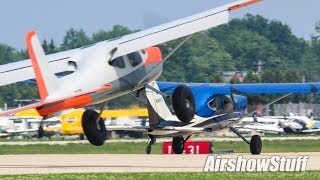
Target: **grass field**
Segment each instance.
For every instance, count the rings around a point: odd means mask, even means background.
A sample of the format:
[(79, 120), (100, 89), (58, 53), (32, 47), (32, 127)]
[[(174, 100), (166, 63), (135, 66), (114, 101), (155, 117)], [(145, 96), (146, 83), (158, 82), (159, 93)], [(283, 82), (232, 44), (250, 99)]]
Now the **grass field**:
[[(103, 153), (110, 154), (145, 154), (145, 148), (147, 143), (134, 143), (132, 142), (128, 143), (120, 142), (118, 143), (106, 143), (102, 146), (97, 147), (90, 144), (77, 144), (71, 143), (67, 145), (50, 145), (46, 144), (30, 145), (0, 145), (0, 155), (9, 154), (99, 154)], [(293, 140), (279, 141), (273, 140), (275, 141), (263, 141), (263, 152), (267, 153), (270, 152), (320, 152), (320, 141), (316, 140)], [(214, 147), (214, 151), (219, 151), (228, 149), (232, 149), (238, 153), (248, 153), (249, 149), (248, 145), (241, 141), (239, 142), (213, 142)], [(156, 143), (153, 147), (152, 154), (161, 154), (162, 148), (162, 143)]]
[(96, 173), (74, 174), (49, 174), (39, 175), (41, 174), (33, 175), (1, 175), (0, 179), (4, 180), (15, 179), (23, 180), (26, 179), (34, 179), (32, 180), (44, 179), (48, 180), (52, 179), (56, 180), (63, 179), (78, 179), (76, 180), (83, 179), (112, 179), (110, 180), (127, 179), (135, 180), (142, 179), (154, 179), (152, 180), (161, 179), (181, 179), (185, 180), (192, 179), (190, 180), (197, 179), (224, 179), (228, 180), (241, 179), (250, 179), (248, 178), (257, 179), (261, 179), (261, 180), (265, 179), (269, 180), (270, 179), (277, 179), (284, 180), (291, 179), (289, 180), (300, 179), (308, 180), (311, 179), (320, 179), (320, 171), (307, 171), (305, 172), (278, 172), (272, 173), (268, 172), (262, 173), (238, 173), (240, 172), (232, 173), (228, 173), (224, 172), (218, 173), (162, 173), (164, 172), (158, 173)]

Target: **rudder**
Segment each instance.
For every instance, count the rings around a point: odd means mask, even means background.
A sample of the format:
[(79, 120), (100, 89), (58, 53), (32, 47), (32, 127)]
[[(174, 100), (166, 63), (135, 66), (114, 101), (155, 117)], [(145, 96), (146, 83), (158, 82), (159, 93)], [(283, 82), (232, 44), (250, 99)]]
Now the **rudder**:
[(48, 61), (46, 60), (46, 56), (42, 46), (35, 31), (32, 31), (27, 33), (26, 37), (26, 41), (28, 53), (31, 60), (36, 79), (36, 81), (41, 100), (43, 100), (57, 88), (58, 82), (57, 84), (58, 79), (55, 75), (50, 69)]

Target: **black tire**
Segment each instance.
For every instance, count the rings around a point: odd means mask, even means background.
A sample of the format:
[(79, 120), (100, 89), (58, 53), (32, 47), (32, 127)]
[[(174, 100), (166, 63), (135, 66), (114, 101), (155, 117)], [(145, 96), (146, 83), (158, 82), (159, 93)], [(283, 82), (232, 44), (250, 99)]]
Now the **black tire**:
[(151, 154), (152, 146), (150, 145), (149, 144), (146, 148), (146, 154)]
[(172, 148), (174, 153), (177, 154), (182, 154), (184, 150), (184, 138), (181, 136), (177, 136), (179, 137), (173, 137), (172, 144)]
[(89, 109), (84, 112), (82, 118), (82, 125), (83, 131), (85, 135), (90, 143), (96, 146), (100, 146), (103, 145), (106, 139), (106, 136), (107, 130), (106, 130), (104, 121), (100, 118), (97, 124), (97, 120), (99, 115), (96, 111)]
[(250, 143), (250, 151), (252, 155), (259, 155), (261, 153), (262, 147), (262, 141), (260, 136), (259, 135), (255, 135), (253, 136), (252, 137)]
[(195, 114), (195, 103), (193, 95), (191, 91), (187, 86), (181, 85), (182, 86), (178, 86), (174, 91), (172, 95), (172, 102), (173, 108), (179, 120), (183, 122), (188, 122), (192, 120)]

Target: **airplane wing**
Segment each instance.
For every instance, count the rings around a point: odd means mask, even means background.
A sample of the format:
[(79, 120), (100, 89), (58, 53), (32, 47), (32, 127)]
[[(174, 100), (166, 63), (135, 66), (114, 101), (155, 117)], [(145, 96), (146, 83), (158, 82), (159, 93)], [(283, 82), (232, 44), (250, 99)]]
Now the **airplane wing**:
[(263, 83), (259, 84), (232, 84), (228, 85), (231, 92), (238, 92), (246, 94), (273, 94), (294, 93), (313, 93), (319, 92), (320, 88), (320, 83)]
[(117, 49), (113, 57), (115, 58), (124, 55), (128, 54), (135, 51), (156, 45), (176, 39), (201, 31), (227, 23), (229, 20), (229, 15), (230, 11), (262, 1), (263, 0), (239, 0), (232, 3), (219, 7), (197, 14), (184, 18), (177, 20), (158, 26), (125, 36), (122, 37), (113, 41), (107, 41), (107, 43), (114, 43)]
[[(108, 40), (100, 43), (107, 43), (115, 47), (116, 50), (113, 56), (115, 58), (126, 54), (169, 41), (195, 33), (213, 27), (229, 22), (229, 12), (236, 9), (262, 1), (263, 0), (240, 0), (235, 2), (216, 8), (197, 14), (178, 20), (174, 21), (158, 26), (112, 40)], [(3, 65), (0, 65), (0, 86), (28, 80), (35, 79), (35, 77), (30, 60), (25, 60)], [(76, 63), (81, 57), (82, 47), (77, 49), (71, 50), (49, 55), (46, 56), (50, 64), (50, 68), (57, 75), (63, 72), (72, 72), (76, 70)]]
[(3, 116), (11, 115), (12, 114), (22, 111), (32, 109), (34, 109), (43, 105), (43, 104), (39, 102), (40, 103), (37, 103), (25, 106), (18, 108), (13, 109), (6, 111), (0, 112), (0, 117)]
[(274, 94), (297, 93), (316, 93), (320, 91), (320, 83), (263, 83), (241, 84), (223, 84), (201, 83), (189, 83), (161, 82), (157, 82), (158, 85), (161, 91), (168, 93), (172, 93), (175, 88), (180, 85), (185, 85), (195, 91), (205, 90), (209, 93), (216, 94), (229, 94), (233, 93), (248, 94)]
[(280, 128), (264, 125), (266, 126), (260, 125), (261, 126), (257, 125), (246, 125), (242, 126), (237, 127), (239, 128), (254, 130), (258, 131), (273, 132), (282, 133), (284, 132), (282, 128)]
[[(20, 61), (16, 62), (10, 63), (4, 65), (0, 65), (0, 86), (2, 86), (18, 82), (26, 81), (31, 79), (35, 79), (35, 76), (30, 59)], [(77, 62), (79, 58), (80, 57), (76, 55), (79, 51), (79, 49), (73, 49), (75, 50), (71, 50), (58, 53), (49, 55), (46, 56), (50, 65), (50, 70), (51, 68), (56, 75), (58, 75), (64, 72), (71, 72), (75, 71), (76, 68), (73, 62)]]
[(145, 131), (149, 130), (166, 131), (172, 131), (189, 132), (212, 132), (208, 129), (199, 127), (183, 127), (166, 126), (162, 127), (150, 126), (106, 126), (106, 129), (110, 131), (118, 130), (133, 131)]
[(309, 129), (307, 130), (303, 130), (299, 132), (303, 133), (320, 133), (320, 129)]

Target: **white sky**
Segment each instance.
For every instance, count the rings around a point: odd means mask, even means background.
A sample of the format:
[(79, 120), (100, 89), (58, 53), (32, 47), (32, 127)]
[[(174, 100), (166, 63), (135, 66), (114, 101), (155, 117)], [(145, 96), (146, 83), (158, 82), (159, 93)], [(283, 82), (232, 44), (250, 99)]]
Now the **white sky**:
[[(56, 43), (60, 44), (66, 31), (72, 27), (77, 29), (82, 28), (90, 35), (99, 30), (110, 30), (112, 26), (118, 24), (126, 26), (132, 29), (142, 29), (180, 18), (234, 1), (230, 0), (163, 0), (159, 1), (141, 0), (108, 0), (57, 0), (53, 1), (43, 0), (29, 0), (25, 1), (13, 0), (8, 0), (0, 2), (0, 15), (1, 19), (0, 32), (0, 42), (11, 46), (18, 49), (25, 49), (24, 37), (26, 32), (34, 29), (38, 32), (41, 39), (49, 39), (53, 38)], [(282, 21), (290, 26), (295, 35), (308, 39), (314, 31), (315, 23), (320, 20), (320, 0), (264, 0), (264, 1), (252, 6), (237, 10), (232, 13), (232, 17), (242, 17), (245, 13), (259, 14), (269, 19), (274, 19)]]

